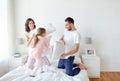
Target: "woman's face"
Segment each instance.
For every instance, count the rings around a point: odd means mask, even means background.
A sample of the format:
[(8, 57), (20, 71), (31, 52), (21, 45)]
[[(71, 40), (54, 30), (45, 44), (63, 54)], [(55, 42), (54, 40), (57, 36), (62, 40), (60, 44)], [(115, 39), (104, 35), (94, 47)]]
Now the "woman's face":
[(34, 22), (32, 21), (30, 21), (28, 25), (31, 31), (32, 30), (34, 29)]

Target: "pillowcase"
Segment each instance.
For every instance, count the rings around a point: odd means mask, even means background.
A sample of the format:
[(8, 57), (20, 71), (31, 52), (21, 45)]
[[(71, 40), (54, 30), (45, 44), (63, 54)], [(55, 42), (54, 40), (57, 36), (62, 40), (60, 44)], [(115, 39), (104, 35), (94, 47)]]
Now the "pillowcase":
[(28, 59), (28, 55), (24, 55), (23, 57), (22, 55), (22, 64), (26, 64)]
[(52, 37), (52, 35), (47, 35), (46, 37), (50, 44), (50, 41)]
[(79, 57), (75, 56), (74, 63), (82, 63), (81, 58)]
[(52, 46), (49, 46), (45, 52), (45, 54), (50, 62), (53, 60), (50, 58), (52, 58), (53, 48)]
[[(57, 61), (58, 62), (60, 58), (61, 54), (65, 52), (65, 47), (64, 43), (60, 41), (56, 41), (54, 44), (53, 48), (52, 61)], [(75, 59), (74, 62), (77, 63), (81, 63), (81, 59), (79, 55), (80, 54), (75, 53), (78, 55), (75, 55)], [(78, 51), (78, 53), (79, 53), (79, 52)]]
[(65, 47), (64, 43), (60, 41), (56, 41), (54, 44), (53, 48), (52, 61), (55, 60), (59, 60), (61, 55), (61, 54), (65, 52)]

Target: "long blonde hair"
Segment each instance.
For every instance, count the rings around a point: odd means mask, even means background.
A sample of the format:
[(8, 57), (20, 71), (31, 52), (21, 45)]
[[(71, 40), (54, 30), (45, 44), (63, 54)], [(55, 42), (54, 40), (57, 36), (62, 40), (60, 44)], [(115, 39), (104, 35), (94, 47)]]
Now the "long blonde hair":
[(37, 30), (37, 34), (33, 37), (32, 42), (32, 44), (31, 44), (33, 48), (36, 47), (36, 46), (38, 42), (39, 41), (38, 36), (40, 36), (44, 33), (46, 32), (45, 28), (38, 28)]

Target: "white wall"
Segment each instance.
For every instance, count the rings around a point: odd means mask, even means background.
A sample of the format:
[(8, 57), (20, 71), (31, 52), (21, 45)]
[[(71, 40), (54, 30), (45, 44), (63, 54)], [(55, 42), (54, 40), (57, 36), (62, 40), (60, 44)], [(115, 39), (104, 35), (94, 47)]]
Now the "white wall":
[[(97, 55), (99, 55), (101, 59), (101, 70), (104, 71), (120, 71), (120, 50), (119, 52), (120, 46), (120, 22), (120, 0), (14, 0), (15, 14), (15, 19), (16, 25), (15, 23), (17, 37), (24, 37), (24, 26), (25, 20), (29, 17), (33, 18), (35, 20), (37, 27), (46, 26), (46, 24), (51, 23), (55, 26), (57, 30), (54, 34), (53, 38), (52, 39), (52, 43), (56, 40), (62, 35), (64, 28), (64, 19), (69, 16), (73, 17), (75, 19), (75, 23), (77, 28), (80, 32), (83, 39), (87, 36), (91, 36), (93, 39), (93, 45), (94, 45), (96, 49)], [(81, 48), (82, 50), (84, 46), (84, 42), (82, 40), (81, 44)], [(22, 49), (20, 50), (24, 52), (24, 50)]]

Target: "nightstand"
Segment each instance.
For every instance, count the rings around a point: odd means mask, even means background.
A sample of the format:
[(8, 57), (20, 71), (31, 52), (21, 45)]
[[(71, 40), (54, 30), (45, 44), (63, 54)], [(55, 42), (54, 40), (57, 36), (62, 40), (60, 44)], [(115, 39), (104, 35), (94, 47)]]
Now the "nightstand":
[(82, 55), (82, 61), (85, 66), (86, 66), (89, 78), (100, 78), (100, 58), (98, 56), (92, 55)]
[(10, 71), (22, 65), (24, 65), (24, 62), (23, 61), (25, 57), (26, 59), (27, 55), (21, 55), (20, 57), (16, 57), (12, 56), (9, 58), (9, 71)]

